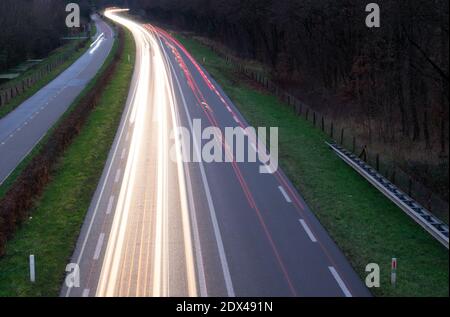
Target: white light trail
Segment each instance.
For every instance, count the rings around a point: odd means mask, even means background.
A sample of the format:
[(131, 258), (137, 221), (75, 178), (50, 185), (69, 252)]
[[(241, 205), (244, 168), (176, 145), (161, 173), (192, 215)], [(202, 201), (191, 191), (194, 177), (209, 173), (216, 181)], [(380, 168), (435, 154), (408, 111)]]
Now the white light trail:
[[(138, 184), (137, 177), (139, 173), (138, 159), (143, 155), (145, 139), (149, 137), (146, 128), (150, 124), (157, 128), (157, 173), (148, 177), (156, 177), (157, 182), (156, 204), (154, 230), (154, 245), (152, 265), (152, 279), (151, 296), (170, 296), (169, 289), (169, 226), (168, 222), (169, 206), (169, 160), (170, 129), (177, 124), (175, 116), (176, 109), (173, 97), (173, 90), (168, 75), (168, 70), (163, 54), (154, 34), (137, 23), (115, 14), (125, 10), (114, 9), (105, 11), (106, 17), (128, 28), (132, 33), (136, 42), (137, 50), (136, 66), (138, 74), (135, 88), (131, 92), (131, 115), (128, 123), (132, 126), (131, 132), (129, 156), (125, 167), (116, 209), (98, 285), (96, 296), (115, 296), (119, 280), (121, 260), (124, 255), (123, 251), (127, 225), (131, 212), (131, 203), (135, 189), (143, 184)], [(197, 296), (197, 286), (193, 246), (191, 239), (191, 228), (181, 152), (176, 154), (179, 158), (177, 165), (178, 186), (184, 244), (184, 252), (186, 267), (186, 280), (188, 296)], [(150, 110), (155, 120), (148, 120)]]

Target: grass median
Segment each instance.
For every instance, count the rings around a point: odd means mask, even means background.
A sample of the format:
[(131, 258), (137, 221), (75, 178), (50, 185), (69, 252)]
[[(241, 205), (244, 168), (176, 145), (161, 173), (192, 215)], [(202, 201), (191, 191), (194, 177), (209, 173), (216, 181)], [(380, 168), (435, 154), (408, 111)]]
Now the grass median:
[[(135, 51), (135, 46), (130, 32), (125, 32), (124, 50), (114, 75), (112, 79), (103, 92), (97, 105), (92, 111), (88, 119), (80, 133), (66, 151), (52, 174), (52, 180), (36, 203), (31, 218), (18, 229), (13, 239), (8, 242), (5, 256), (0, 259), (0, 296), (57, 296), (63, 281), (65, 267), (72, 253), (82, 224), (100, 177), (116, 132), (124, 107), (133, 70)], [(36, 258), (36, 284), (29, 283), (28, 262), (28, 254), (34, 254)], [(116, 45), (109, 57), (115, 54)], [(129, 63), (127, 55), (132, 56)], [(88, 89), (93, 85), (89, 84)]]
[[(362, 279), (366, 278), (365, 266), (370, 263), (378, 263), (381, 270), (381, 287), (370, 289), (375, 296), (449, 296), (448, 287), (449, 272), (448, 251), (392, 203), (334, 154), (324, 143), (329, 138), (310, 123), (298, 117), (284, 104), (275, 97), (234, 71), (226, 61), (196, 39), (178, 35), (177, 37), (198, 61), (205, 59), (204, 66), (226, 92), (252, 126), (275, 126), (279, 128), (280, 164), (326, 229), (345, 254)], [(390, 264), (393, 257), (398, 258), (397, 284), (395, 288), (390, 285)]]

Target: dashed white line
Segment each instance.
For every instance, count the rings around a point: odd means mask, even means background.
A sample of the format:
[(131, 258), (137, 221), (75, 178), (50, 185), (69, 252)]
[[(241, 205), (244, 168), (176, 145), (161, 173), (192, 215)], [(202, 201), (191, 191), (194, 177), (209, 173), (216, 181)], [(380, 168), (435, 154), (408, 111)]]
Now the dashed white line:
[(122, 161), (125, 157), (126, 153), (126, 149), (124, 148), (122, 151), (121, 155), (121, 159)]
[(116, 173), (115, 179), (115, 183), (118, 183), (120, 179), (121, 171), (119, 168)]
[(113, 196), (111, 196), (109, 200), (106, 212), (106, 214), (110, 214), (112, 210), (113, 205), (115, 197)]
[(282, 186), (278, 186), (279, 189), (282, 194), (287, 202), (290, 203), (292, 202), (290, 198)]
[(314, 235), (311, 231), (309, 227), (303, 219), (299, 219), (299, 221), (312, 242), (317, 242), (317, 240)]
[(82, 293), (82, 297), (88, 297), (89, 295), (90, 289), (84, 289)]
[(233, 114), (233, 118), (236, 123), (240, 123), (239, 119), (234, 115)]
[(333, 276), (346, 297), (352, 297), (352, 295), (343, 281), (339, 275), (336, 270), (333, 266), (330, 266), (328, 267)]
[(102, 249), (105, 233), (101, 233), (98, 240), (95, 251), (93, 258), (94, 260), (98, 260), (100, 255), (100, 253)]

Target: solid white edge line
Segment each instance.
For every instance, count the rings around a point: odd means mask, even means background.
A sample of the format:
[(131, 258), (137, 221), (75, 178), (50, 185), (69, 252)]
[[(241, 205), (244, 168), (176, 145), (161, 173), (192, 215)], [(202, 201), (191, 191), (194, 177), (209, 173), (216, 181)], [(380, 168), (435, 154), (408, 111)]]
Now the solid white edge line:
[[(197, 219), (195, 210), (196, 210), (195, 202), (192, 187), (192, 180), (190, 176), (189, 165), (182, 161), (184, 174), (185, 175), (184, 180), (185, 180), (189, 206), (189, 212), (191, 220), (192, 228), (192, 232), (195, 248), (195, 254), (197, 265), (197, 271), (199, 286), (200, 293), (200, 297), (208, 297), (208, 292), (206, 282), (206, 276), (204, 266), (203, 255), (200, 236), (199, 231)], [(180, 120), (178, 110), (176, 113), (173, 108), (172, 111), (176, 118), (176, 124), (181, 127)], [(173, 81), (173, 74), (169, 69), (168, 75), (172, 83)], [(175, 93), (172, 85), (172, 91), (173, 99), (176, 100)], [(166, 66), (170, 67), (166, 59)], [(162, 53), (164, 48), (161, 48)]]
[(336, 270), (333, 266), (329, 266), (328, 268), (338, 284), (341, 289), (346, 297), (352, 297), (352, 295), (348, 289), (344, 282), (339, 275)]
[(89, 297), (90, 289), (84, 289), (82, 293), (82, 297)]
[[(228, 263), (225, 252), (223, 242), (218, 223), (217, 218), (208, 183), (203, 163), (201, 162), (199, 163), (202, 180), (204, 186), (210, 213), (211, 220), (212, 222), (220, 259), (222, 267), (224, 278), (225, 283), (227, 291), (228, 297), (235, 297), (235, 294), (229, 269)], [(162, 48), (173, 74), (179, 90), (182, 100), (185, 112), (188, 119), (191, 131), (193, 131), (192, 121), (182, 89), (178, 78), (175, 70), (170, 59), (167, 55), (166, 49), (162, 42), (158, 36)], [(194, 147), (198, 154), (200, 153), (198, 145), (195, 139), (194, 141)]]
[(284, 197), (285, 199), (288, 203), (292, 203), (292, 201), (282, 186), (280, 186), (282, 185), (278, 186), (278, 188)]
[(312, 242), (317, 242), (317, 240), (314, 235), (311, 231), (309, 227), (303, 219), (299, 219), (299, 221)]

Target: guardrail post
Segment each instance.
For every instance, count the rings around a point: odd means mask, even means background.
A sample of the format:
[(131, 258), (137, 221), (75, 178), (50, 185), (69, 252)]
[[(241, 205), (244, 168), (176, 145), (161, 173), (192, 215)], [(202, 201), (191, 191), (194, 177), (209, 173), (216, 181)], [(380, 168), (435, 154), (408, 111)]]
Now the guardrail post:
[(344, 128), (342, 128), (341, 131), (341, 136), (340, 141), (341, 145), (343, 145), (344, 139)]
[(356, 139), (353, 135), (352, 146), (352, 152), (355, 153), (356, 149)]
[(379, 160), (379, 155), (377, 152), (376, 157), (376, 170), (379, 171), (380, 171)]
[(335, 123), (331, 122), (330, 131), (330, 137), (333, 138), (334, 136), (334, 124)]
[(322, 114), (321, 125), (321, 129), (323, 133), (325, 129), (325, 127), (324, 116)]
[(316, 114), (317, 113), (313, 112), (313, 125), (316, 126)]
[(309, 113), (309, 107), (306, 111), (305, 115), (306, 121), (308, 121)]

